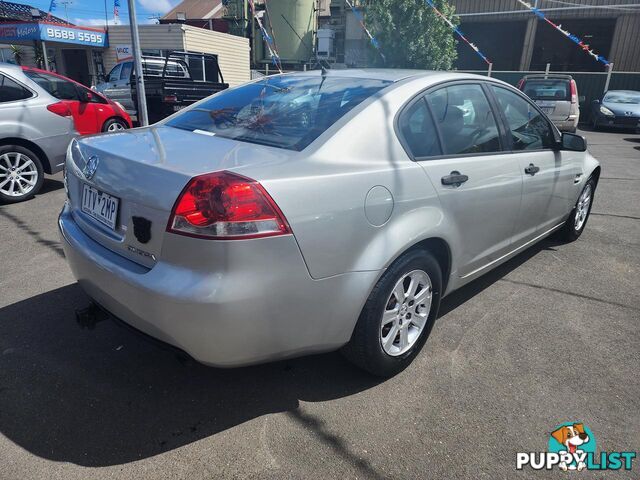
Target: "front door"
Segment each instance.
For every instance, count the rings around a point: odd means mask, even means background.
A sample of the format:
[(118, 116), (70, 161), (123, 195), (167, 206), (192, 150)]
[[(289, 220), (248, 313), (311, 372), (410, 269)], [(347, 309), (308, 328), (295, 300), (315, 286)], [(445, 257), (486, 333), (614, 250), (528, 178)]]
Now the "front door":
[(571, 152), (563, 152), (556, 148), (557, 143), (553, 128), (549, 122), (529, 101), (519, 94), (499, 86), (491, 86), (510, 134), (509, 138), (514, 159), (518, 164), (523, 175), (523, 195), (519, 218), (514, 233), (514, 243), (518, 246), (546, 232), (560, 223), (565, 219), (572, 207), (571, 203), (575, 193), (574, 181), (578, 179), (578, 166)]
[(509, 251), (511, 244), (511, 238), (517, 218), (521, 199), (522, 177), (518, 163), (508, 154), (503, 151), (498, 125), (482, 86), (478, 83), (456, 83), (431, 92), (415, 103), (402, 115), (401, 126), (406, 142), (438, 193), (442, 208), (448, 215), (448, 221), (457, 232), (458, 244), (452, 246), (457, 258), (457, 276), (468, 278)]
[(87, 58), (87, 52), (82, 49), (63, 49), (62, 54), (65, 67), (65, 75), (70, 78), (86, 86), (91, 86), (91, 76), (89, 70), (89, 64)]

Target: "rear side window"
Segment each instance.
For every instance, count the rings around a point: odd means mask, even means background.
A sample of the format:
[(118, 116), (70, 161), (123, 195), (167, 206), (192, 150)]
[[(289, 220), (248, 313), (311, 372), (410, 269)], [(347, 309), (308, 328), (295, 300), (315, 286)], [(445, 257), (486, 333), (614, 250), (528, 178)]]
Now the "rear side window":
[(191, 131), (198, 130), (209, 132), (222, 137), (298, 151), (302, 150), (342, 117), (362, 102), (392, 83), (380, 80), (313, 76), (284, 76), (266, 77), (260, 82), (251, 83), (231, 90), (226, 90), (210, 98), (196, 108), (183, 112), (168, 122), (169, 126)]
[(552, 148), (555, 142), (555, 138), (551, 127), (548, 121), (527, 101), (517, 94), (501, 87), (491, 86), (494, 92), (507, 121), (507, 125), (510, 130), (512, 141), (512, 150), (531, 150)]
[(44, 73), (32, 71), (26, 71), (25, 74), (50, 94), (56, 98), (62, 100), (79, 100), (79, 96), (75, 84), (62, 78)]
[(13, 80), (3, 75), (0, 75), (0, 103), (2, 103), (23, 100), (32, 97), (33, 95), (29, 90), (23, 87)]
[(525, 94), (534, 100), (544, 100), (567, 101), (571, 101), (571, 92), (570, 81), (567, 79), (528, 79), (522, 87)]
[(427, 106), (425, 99), (422, 98), (412, 105), (409, 109), (402, 113), (399, 123), (400, 130), (408, 148), (414, 157), (424, 157), (441, 155), (442, 154), (433, 120)]
[(496, 121), (488, 101), (481, 86), (477, 84), (460, 84), (445, 87), (428, 94), (426, 97), (442, 138), (444, 154), (448, 155), (461, 154), (475, 154), (497, 152), (501, 151), (500, 137)]

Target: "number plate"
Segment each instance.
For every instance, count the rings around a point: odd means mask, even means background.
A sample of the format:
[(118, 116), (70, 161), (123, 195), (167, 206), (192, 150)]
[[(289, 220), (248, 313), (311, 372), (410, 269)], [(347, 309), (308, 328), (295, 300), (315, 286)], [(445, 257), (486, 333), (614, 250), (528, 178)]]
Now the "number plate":
[(553, 107), (541, 107), (541, 110), (546, 114), (550, 114), (554, 112), (555, 108)]
[(84, 184), (82, 198), (82, 211), (104, 224), (108, 226), (112, 229), (115, 229), (119, 203), (119, 199), (101, 191), (88, 185)]
[(185, 108), (187, 106), (183, 105), (174, 105), (173, 107), (173, 111), (176, 112), (181, 110)]

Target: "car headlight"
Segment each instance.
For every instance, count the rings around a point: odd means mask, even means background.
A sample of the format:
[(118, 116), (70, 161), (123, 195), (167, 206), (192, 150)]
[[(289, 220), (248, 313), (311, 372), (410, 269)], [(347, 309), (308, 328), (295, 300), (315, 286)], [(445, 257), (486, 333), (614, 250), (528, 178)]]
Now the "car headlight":
[(613, 116), (615, 115), (611, 110), (606, 107), (602, 105), (600, 107), (600, 112), (605, 115), (609, 116)]

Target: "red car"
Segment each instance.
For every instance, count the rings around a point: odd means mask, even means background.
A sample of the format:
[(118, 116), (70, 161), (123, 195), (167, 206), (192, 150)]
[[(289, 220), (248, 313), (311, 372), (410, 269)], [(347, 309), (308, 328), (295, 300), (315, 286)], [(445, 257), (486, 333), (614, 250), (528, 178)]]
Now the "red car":
[(105, 132), (115, 132), (133, 127), (131, 119), (122, 106), (98, 93), (71, 79), (55, 73), (29, 67), (23, 67), (23, 73), (69, 108), (69, 115), (73, 117), (76, 130), (80, 135), (84, 135)]

